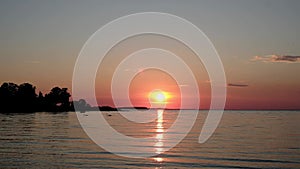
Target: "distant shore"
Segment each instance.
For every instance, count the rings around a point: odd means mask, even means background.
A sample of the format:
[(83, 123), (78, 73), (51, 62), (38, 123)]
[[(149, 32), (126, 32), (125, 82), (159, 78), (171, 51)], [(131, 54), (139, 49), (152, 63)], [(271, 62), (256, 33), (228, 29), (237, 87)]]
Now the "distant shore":
[[(71, 100), (71, 94), (69, 93), (67, 88), (53, 87), (49, 93), (43, 94), (42, 92), (36, 93), (36, 87), (29, 83), (23, 83), (19, 85), (11, 82), (4, 82), (0, 87), (0, 113), (22, 113), (45, 112), (71, 112), (78, 111), (82, 112), (95, 111), (107, 111), (130, 110), (134, 109), (139, 110), (155, 110), (159, 109), (170, 110), (210, 110), (208, 109), (189, 109), (167, 108), (159, 108), (137, 107), (117, 107), (117, 108), (109, 106), (92, 106), (87, 103), (84, 99), (75, 100)], [(254, 109), (226, 109), (224, 110), (237, 111), (298, 111), (299, 109)]]
[[(113, 112), (122, 111), (141, 110), (141, 111), (148, 110), (164, 110), (171, 111), (190, 110), (205, 111), (209, 111), (209, 109), (167, 109), (152, 108), (142, 107), (135, 108), (137, 107), (122, 107), (116, 108), (108, 106), (97, 106), (95, 107), (90, 107), (89, 109), (83, 110), (76, 110), (74, 109), (66, 111), (34, 111), (28, 112), (22, 111), (18, 111), (12, 112), (14, 111), (10, 111), (4, 112), (6, 111), (0, 111), (0, 114), (19, 114), (36, 113), (40, 112), (55, 113), (77, 112), (86, 113), (86, 112), (99, 111), (104, 111)], [(222, 111), (262, 111), (264, 112), (269, 111), (300, 111), (299, 109), (225, 109)], [(213, 109), (212, 111), (214, 111)]]

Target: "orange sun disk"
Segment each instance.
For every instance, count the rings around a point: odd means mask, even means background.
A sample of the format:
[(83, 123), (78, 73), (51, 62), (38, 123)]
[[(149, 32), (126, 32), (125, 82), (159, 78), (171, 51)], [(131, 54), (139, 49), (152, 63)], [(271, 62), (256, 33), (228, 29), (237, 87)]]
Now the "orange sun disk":
[(148, 94), (149, 101), (152, 103), (161, 104), (166, 104), (168, 99), (170, 98), (170, 94), (167, 92), (163, 91), (159, 89), (156, 89), (152, 91)]

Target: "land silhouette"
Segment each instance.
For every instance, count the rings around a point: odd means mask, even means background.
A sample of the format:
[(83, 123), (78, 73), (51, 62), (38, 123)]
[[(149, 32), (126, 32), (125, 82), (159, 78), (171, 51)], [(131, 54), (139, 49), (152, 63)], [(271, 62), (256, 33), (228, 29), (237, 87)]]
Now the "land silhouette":
[(113, 111), (118, 110), (109, 106), (95, 107), (90, 106), (83, 98), (77, 101), (70, 101), (71, 96), (67, 88), (53, 87), (49, 92), (44, 95), (41, 91), (36, 95), (36, 87), (29, 83), (23, 83), (19, 85), (11, 82), (4, 82), (0, 88), (0, 112), (5, 113), (16, 113), (20, 112), (24, 113), (35, 112), (60, 112), (75, 111), (74, 107), (81, 112), (97, 110), (99, 109), (105, 111)]

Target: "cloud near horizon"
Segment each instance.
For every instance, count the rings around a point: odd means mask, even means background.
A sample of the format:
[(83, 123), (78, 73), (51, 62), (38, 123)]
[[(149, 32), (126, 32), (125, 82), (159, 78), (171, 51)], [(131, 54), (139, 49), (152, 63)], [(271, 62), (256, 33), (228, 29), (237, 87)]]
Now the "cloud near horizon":
[(228, 83), (228, 85), (226, 86), (231, 87), (247, 87), (250, 85), (246, 84), (240, 84), (232, 83)]
[(284, 55), (266, 55), (264, 56), (253, 56), (255, 57), (251, 59), (251, 61), (255, 61), (268, 62), (277, 63), (275, 62), (291, 63), (300, 63), (300, 56)]

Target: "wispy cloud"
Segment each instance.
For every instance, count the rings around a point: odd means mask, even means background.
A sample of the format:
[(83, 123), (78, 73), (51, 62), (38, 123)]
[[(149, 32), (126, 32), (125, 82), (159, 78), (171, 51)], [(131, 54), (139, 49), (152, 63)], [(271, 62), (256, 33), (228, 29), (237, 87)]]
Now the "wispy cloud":
[(241, 84), (233, 83), (229, 83), (228, 86), (231, 87), (247, 87), (250, 85), (246, 84)]
[(179, 87), (189, 87), (189, 85), (187, 84), (180, 84)]
[(300, 56), (284, 55), (267, 55), (263, 56), (255, 56), (250, 60), (253, 61), (270, 62), (275, 62), (292, 63), (300, 63)]

